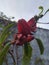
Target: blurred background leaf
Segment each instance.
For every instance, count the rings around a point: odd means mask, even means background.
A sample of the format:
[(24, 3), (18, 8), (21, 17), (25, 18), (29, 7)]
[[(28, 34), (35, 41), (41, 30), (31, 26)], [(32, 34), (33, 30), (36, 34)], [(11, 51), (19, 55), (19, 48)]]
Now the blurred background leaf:
[(4, 59), (8, 51), (11, 44), (9, 43), (7, 43), (4, 47), (0, 53), (0, 65), (2, 65), (4, 61)]
[(0, 46), (1, 46), (3, 42), (4, 44), (4, 42), (10, 33), (9, 30), (13, 25), (14, 27), (14, 24), (12, 23), (10, 24), (9, 24), (5, 27), (4, 27), (3, 31), (0, 36)]

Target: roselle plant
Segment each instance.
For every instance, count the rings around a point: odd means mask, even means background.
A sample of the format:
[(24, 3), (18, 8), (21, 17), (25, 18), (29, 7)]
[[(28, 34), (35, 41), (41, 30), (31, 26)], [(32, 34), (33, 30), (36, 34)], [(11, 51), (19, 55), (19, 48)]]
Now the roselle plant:
[[(3, 29), (2, 33), (0, 34), (0, 65), (2, 65), (7, 54), (8, 54), (9, 51), (10, 45), (15, 45), (16, 44), (17, 46), (23, 46), (23, 51), (24, 53), (23, 52), (22, 65), (29, 65), (31, 59), (31, 56), (32, 56), (32, 47), (31, 48), (30, 41), (34, 40), (35, 39), (37, 41), (37, 44), (38, 44), (40, 51), (41, 54), (43, 54), (44, 51), (44, 47), (41, 40), (35, 37), (35, 35), (34, 34), (36, 33), (37, 26), (36, 25), (37, 25), (37, 23), (40, 23), (37, 21), (41, 18), (49, 11), (49, 9), (44, 14), (41, 13), (43, 12), (43, 7), (42, 6), (39, 7), (39, 9), (41, 9), (41, 11), (38, 16), (35, 16), (28, 21), (27, 21), (23, 19), (18, 20), (18, 23), (17, 23), (17, 29), (18, 29), (18, 32), (16, 32), (16, 34), (15, 33), (13, 38), (15, 39), (8, 41), (5, 42), (6, 38), (12, 33), (9, 30), (11, 27), (15, 25), (11, 23), (11, 24), (8, 24), (6, 27), (4, 27), (4, 29)], [(13, 55), (10, 53), (12, 55), (13, 58), (14, 59)], [(14, 63), (14, 65), (17, 65)], [(4, 44), (4, 43), (6, 43)], [(0, 25), (1, 26), (1, 25)], [(14, 62), (15, 62), (15, 61)]]

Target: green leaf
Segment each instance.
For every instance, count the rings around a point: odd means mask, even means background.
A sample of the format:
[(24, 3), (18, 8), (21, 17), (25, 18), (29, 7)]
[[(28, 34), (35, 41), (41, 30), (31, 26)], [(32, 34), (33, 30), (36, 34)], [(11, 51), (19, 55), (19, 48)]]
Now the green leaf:
[(27, 44), (24, 44), (24, 53), (22, 61), (22, 65), (29, 65), (31, 59), (32, 53), (32, 48), (29, 43), (25, 43)]
[(42, 41), (40, 39), (36, 38), (36, 40), (40, 50), (40, 52), (42, 55), (44, 51), (44, 47)]
[(9, 43), (7, 43), (4, 47), (0, 53), (0, 65), (2, 65), (4, 61), (4, 59), (8, 51), (11, 44)]
[(10, 32), (9, 33), (9, 29), (13, 26), (15, 25), (13, 24), (8, 24), (4, 29), (1, 35), (0, 36), (0, 47), (2, 44), (8, 36)]
[(0, 40), (2, 44), (0, 44), (0, 48), (2, 48), (2, 45), (6, 39), (10, 34), (10, 32), (9, 32), (5, 35), (3, 35), (1, 40)]

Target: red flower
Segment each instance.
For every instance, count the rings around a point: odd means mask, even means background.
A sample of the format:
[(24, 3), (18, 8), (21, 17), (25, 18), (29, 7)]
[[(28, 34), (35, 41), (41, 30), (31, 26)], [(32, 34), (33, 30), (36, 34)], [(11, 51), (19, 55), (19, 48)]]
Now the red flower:
[(30, 27), (24, 19), (20, 19), (18, 22), (18, 33), (22, 33), (22, 34), (26, 35), (31, 33), (31, 31)]
[(14, 34), (14, 41), (13, 39), (12, 43), (16, 43), (18, 45), (22, 45), (27, 42), (29, 42), (34, 39), (34, 37), (32, 33), (30, 32), (34, 32), (36, 29), (36, 24), (34, 18), (30, 19), (27, 23), (24, 19), (21, 19), (19, 20), (17, 25), (18, 29), (18, 33)]

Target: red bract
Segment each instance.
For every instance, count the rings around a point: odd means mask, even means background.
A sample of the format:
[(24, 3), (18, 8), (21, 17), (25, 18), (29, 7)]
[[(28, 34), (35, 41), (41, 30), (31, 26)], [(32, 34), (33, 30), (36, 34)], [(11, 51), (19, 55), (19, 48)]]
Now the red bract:
[(33, 36), (29, 34), (27, 36), (17, 33), (19, 34), (15, 34), (14, 36), (14, 40), (12, 42), (13, 44), (16, 43), (16, 45), (22, 45), (27, 42), (29, 42), (34, 39), (34, 36)]
[(37, 27), (36, 26), (36, 22), (35, 18), (31, 18), (28, 22), (28, 24), (30, 27), (33, 33), (34, 32), (35, 32)]
[(12, 43), (16, 43), (16, 45), (23, 45), (25, 43), (29, 42), (34, 39), (34, 37), (32, 33), (30, 32), (34, 32), (36, 29), (36, 23), (34, 19), (33, 18), (31, 19), (27, 22), (23, 19), (21, 19), (19, 20), (17, 25), (18, 29), (18, 33), (14, 34), (14, 41), (13, 39)]
[(30, 27), (24, 19), (20, 19), (18, 22), (18, 32), (26, 35), (31, 33), (31, 31)]

